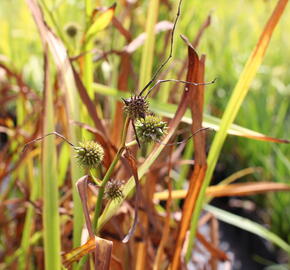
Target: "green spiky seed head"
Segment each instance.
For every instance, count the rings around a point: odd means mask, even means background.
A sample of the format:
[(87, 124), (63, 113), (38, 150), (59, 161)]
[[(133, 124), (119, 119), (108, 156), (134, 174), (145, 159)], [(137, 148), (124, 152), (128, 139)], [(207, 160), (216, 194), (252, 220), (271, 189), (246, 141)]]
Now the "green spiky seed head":
[(104, 155), (104, 151), (102, 147), (97, 143), (93, 141), (88, 141), (86, 142), (81, 142), (80, 141), (79, 146), (73, 147), (76, 152), (76, 157), (82, 167), (90, 169), (97, 166), (102, 162)]
[(149, 106), (147, 100), (142, 96), (134, 96), (132, 97), (127, 99), (123, 99), (123, 100), (125, 104), (125, 111), (128, 116), (132, 119), (134, 120), (136, 119), (145, 118), (147, 113), (149, 112)]
[(69, 24), (65, 27), (66, 34), (70, 37), (73, 38), (77, 35), (78, 30), (78, 26), (76, 24), (72, 23), (71, 23)]
[(109, 180), (106, 186), (105, 191), (105, 195), (107, 199), (112, 200), (120, 200), (125, 197), (124, 196), (122, 190), (123, 182), (118, 180), (112, 180), (114, 179), (110, 180)]
[(149, 115), (145, 117), (147, 118), (137, 120), (135, 124), (136, 128), (137, 135), (140, 141), (147, 143), (153, 141), (159, 141), (166, 133), (167, 135), (167, 123), (163, 121), (158, 117), (153, 115)]

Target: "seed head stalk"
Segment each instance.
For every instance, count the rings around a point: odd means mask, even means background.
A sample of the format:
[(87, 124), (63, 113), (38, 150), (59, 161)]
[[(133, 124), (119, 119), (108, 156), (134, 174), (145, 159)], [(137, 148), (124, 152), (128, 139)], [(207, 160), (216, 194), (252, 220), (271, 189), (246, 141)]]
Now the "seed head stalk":
[(110, 179), (115, 167), (120, 159), (121, 155), (125, 148), (126, 144), (126, 140), (129, 124), (131, 119), (127, 116), (125, 120), (125, 123), (123, 128), (121, 144), (118, 151), (115, 156), (114, 159), (111, 164), (105, 175), (99, 188), (99, 191), (93, 220), (93, 227), (96, 233), (98, 230), (98, 222), (101, 210), (103, 198), (104, 197), (105, 189), (106, 185)]

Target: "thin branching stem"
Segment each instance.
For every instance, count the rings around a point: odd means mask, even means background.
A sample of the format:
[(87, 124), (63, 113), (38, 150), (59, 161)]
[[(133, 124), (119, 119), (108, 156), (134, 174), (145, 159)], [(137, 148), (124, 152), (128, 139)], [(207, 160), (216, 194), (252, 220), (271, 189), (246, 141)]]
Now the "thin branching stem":
[(190, 85), (196, 86), (201, 85), (209, 85), (215, 83), (216, 79), (213, 80), (209, 82), (199, 83), (185, 81), (181, 80), (171, 79), (166, 79), (162, 80), (159, 80), (150, 88), (145, 96), (145, 100), (148, 96), (152, 91), (152, 90), (160, 84), (166, 82), (176, 82), (185, 84)]
[(146, 84), (144, 88), (140, 91), (139, 96), (141, 96), (144, 92), (156, 79), (163, 68), (168, 62), (171, 58), (172, 57), (173, 47), (174, 35), (175, 29), (178, 21), (179, 15), (180, 17), (180, 12), (181, 8), (182, 0), (180, 0), (178, 4), (178, 7), (176, 16), (171, 33), (170, 47), (170, 51), (169, 55), (165, 61), (161, 64), (154, 74), (151, 80)]

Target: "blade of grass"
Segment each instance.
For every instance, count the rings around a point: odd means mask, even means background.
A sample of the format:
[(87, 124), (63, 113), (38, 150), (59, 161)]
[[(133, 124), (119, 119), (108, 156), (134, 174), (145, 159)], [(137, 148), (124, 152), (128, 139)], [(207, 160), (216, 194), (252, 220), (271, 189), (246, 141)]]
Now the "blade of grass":
[[(188, 173), (190, 169), (190, 165), (183, 165), (180, 167), (180, 171), (179, 176), (175, 183), (175, 189), (182, 189), (187, 178)], [(191, 139), (186, 146), (184, 153), (182, 157), (182, 160), (189, 160), (192, 158), (193, 154), (193, 142)]]
[[(60, 251), (61, 251), (60, 240), (60, 224), (58, 206), (58, 187), (56, 167), (57, 162), (56, 155), (56, 148), (53, 136), (44, 138), (42, 150), (42, 171), (43, 193), (43, 232), (44, 240), (45, 262), (45, 269), (51, 269), (60, 270), (61, 266)], [(44, 85), (45, 87), (44, 94), (45, 92), (44, 105), (45, 110), (44, 115), (44, 121), (43, 134), (46, 134), (55, 130), (54, 123), (54, 114), (53, 97), (49, 80), (49, 71), (47, 50), (45, 56), (45, 80)]]
[[(85, 40), (84, 43), (84, 51), (87, 52), (84, 56), (84, 75), (83, 73), (84, 84), (88, 92), (89, 97), (92, 99), (93, 97), (93, 91), (92, 87), (93, 79), (93, 68), (92, 53), (89, 53), (92, 51), (93, 47), (93, 40)], [(92, 1), (90, 0), (85, 0), (85, 8), (86, 24), (86, 28), (88, 28), (91, 22), (91, 17), (93, 9), (92, 6)]]
[(254, 222), (248, 219), (239, 216), (209, 205), (207, 205), (203, 208), (207, 211), (211, 213), (220, 220), (227, 223), (242, 229), (248, 231), (261, 237), (275, 244), (285, 251), (290, 254), (290, 245), (288, 244), (278, 236), (261, 225)]
[(152, 69), (154, 53), (155, 43), (155, 25), (157, 21), (158, 16), (159, 4), (159, 0), (150, 0), (150, 1), (148, 5), (148, 10), (146, 24), (146, 33), (147, 37), (142, 51), (142, 55), (140, 71), (139, 84), (138, 83), (139, 89), (141, 89), (145, 86), (148, 81), (149, 83), (152, 73)]
[(189, 260), (197, 228), (198, 219), (205, 199), (205, 193), (212, 176), (221, 150), (227, 135), (228, 130), (233, 122), (238, 112), (240, 107), (248, 92), (251, 83), (258, 70), (259, 67), (262, 61), (274, 30), (280, 18), (283, 13), (288, 2), (287, 0), (280, 0), (277, 5), (264, 29), (264, 30), (257, 44), (249, 58), (239, 79), (228, 104), (225, 112), (222, 118), (220, 128), (214, 139), (208, 158), (208, 168), (204, 182), (200, 193), (198, 199), (194, 213), (190, 235), (190, 241), (188, 246), (186, 259)]
[[(35, 214), (34, 206), (30, 204), (27, 209), (22, 236), (20, 248), (23, 252), (19, 255), (19, 269), (22, 270), (26, 269), (27, 266), (29, 266), (29, 257), (30, 239), (32, 234), (33, 222), (34, 212)], [(26, 161), (27, 167), (28, 177), (31, 195), (30, 194), (30, 199), (32, 202), (37, 198), (38, 194), (38, 188), (37, 190), (38, 185), (34, 183), (34, 181), (38, 181), (41, 179), (35, 179), (34, 175), (33, 164), (33, 160), (34, 159), (30, 158)]]
[[(79, 102), (73, 72), (71, 68), (69, 58), (67, 54), (66, 49), (60, 40), (51, 30), (45, 22), (41, 9), (35, 0), (26, 0), (34, 19), (40, 33), (41, 38), (44, 44), (48, 44), (50, 50), (54, 61), (61, 76), (65, 91), (67, 106), (67, 113), (72, 120), (77, 121), (79, 120)], [(73, 234), (73, 247), (79, 246), (80, 243), (81, 233), (83, 222), (82, 206), (76, 189), (74, 187), (73, 192), (73, 198), (74, 204), (73, 211), (74, 219), (73, 223), (74, 227)], [(71, 164), (72, 186), (75, 186), (75, 182), (83, 175), (82, 171), (79, 167), (76, 159), (74, 150), (71, 147)], [(79, 128), (70, 124), (69, 125), (69, 140), (76, 145), (78, 139), (80, 136)]]
[(116, 4), (109, 8), (100, 15), (96, 19), (93, 12), (92, 1), (90, 0), (85, 0), (86, 27), (86, 31), (83, 40), (83, 48), (85, 53), (84, 58), (84, 75), (83, 73), (84, 84), (88, 92), (89, 97), (92, 99), (94, 98), (94, 94), (92, 86), (94, 78), (93, 77), (94, 71), (93, 58), (92, 51), (94, 46), (94, 42), (93, 37), (100, 31), (107, 27), (111, 21), (113, 17), (116, 5)]

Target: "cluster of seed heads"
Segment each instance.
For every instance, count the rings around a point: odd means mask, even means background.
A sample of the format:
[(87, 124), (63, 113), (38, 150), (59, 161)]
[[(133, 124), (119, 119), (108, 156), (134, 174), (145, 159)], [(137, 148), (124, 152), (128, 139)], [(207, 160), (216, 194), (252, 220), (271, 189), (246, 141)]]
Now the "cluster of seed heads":
[(138, 138), (143, 142), (146, 143), (153, 141), (159, 141), (167, 132), (167, 123), (163, 121), (158, 117), (153, 115), (149, 115), (144, 118), (145, 119), (140, 119), (136, 121), (135, 125)]
[(104, 151), (102, 147), (97, 143), (93, 141), (88, 141), (86, 142), (81, 142), (80, 141), (79, 146), (75, 146), (74, 149), (76, 152), (76, 156), (81, 166), (90, 169), (97, 166), (102, 162), (104, 155)]
[(149, 105), (145, 97), (141, 95), (135, 95), (128, 99), (123, 99), (125, 105), (124, 110), (130, 119), (135, 123), (136, 134), (137, 139), (142, 142), (147, 143), (153, 141), (158, 141), (166, 134), (167, 128), (167, 124), (161, 120), (161, 118), (155, 116), (150, 114)]
[(112, 180), (114, 179), (110, 180), (109, 180), (106, 186), (105, 191), (105, 195), (107, 199), (112, 200), (120, 200), (124, 198), (124, 196), (122, 190), (123, 182), (118, 180)]
[(125, 107), (124, 109), (126, 114), (133, 120), (139, 119), (141, 118), (145, 118), (146, 115), (149, 111), (149, 106), (147, 101), (145, 97), (138, 95), (132, 97), (127, 99), (123, 99), (124, 103), (125, 103)]

